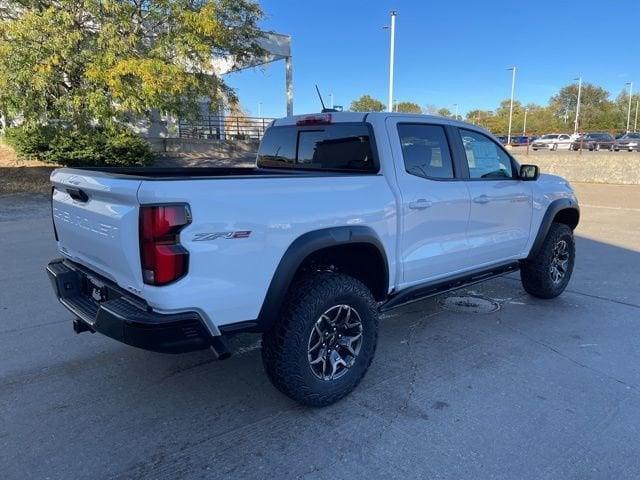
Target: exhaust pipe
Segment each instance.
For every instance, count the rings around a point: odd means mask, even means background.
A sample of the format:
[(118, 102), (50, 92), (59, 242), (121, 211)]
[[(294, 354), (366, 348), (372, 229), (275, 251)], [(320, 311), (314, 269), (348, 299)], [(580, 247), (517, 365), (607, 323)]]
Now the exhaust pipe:
[(226, 360), (231, 356), (231, 352), (225, 340), (220, 336), (215, 336), (211, 338), (211, 344), (210, 348), (216, 359), (221, 360)]

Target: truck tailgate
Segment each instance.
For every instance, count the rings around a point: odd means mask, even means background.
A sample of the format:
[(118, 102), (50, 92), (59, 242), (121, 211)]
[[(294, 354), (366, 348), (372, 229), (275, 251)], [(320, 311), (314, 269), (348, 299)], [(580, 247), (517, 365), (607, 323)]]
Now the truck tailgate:
[(51, 181), (53, 185), (52, 198), (52, 210), (55, 228), (58, 238), (58, 248), (63, 255), (81, 264), (114, 281), (121, 287), (137, 293), (142, 290), (142, 283), (139, 250), (139, 229), (137, 193), (141, 180), (110, 176), (104, 173), (82, 170), (60, 169), (52, 172)]

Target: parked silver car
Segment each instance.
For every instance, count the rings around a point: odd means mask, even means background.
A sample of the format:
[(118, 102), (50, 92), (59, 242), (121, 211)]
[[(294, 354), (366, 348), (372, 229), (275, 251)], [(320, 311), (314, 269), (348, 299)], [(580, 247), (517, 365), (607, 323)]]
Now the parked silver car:
[(633, 132), (629, 132), (624, 135), (616, 140), (613, 146), (614, 151), (626, 150), (629, 151), (640, 151), (640, 133)]

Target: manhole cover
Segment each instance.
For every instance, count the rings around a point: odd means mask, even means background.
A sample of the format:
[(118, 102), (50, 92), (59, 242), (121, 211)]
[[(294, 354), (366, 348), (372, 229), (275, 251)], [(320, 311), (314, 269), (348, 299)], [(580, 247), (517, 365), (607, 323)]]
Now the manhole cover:
[(442, 308), (447, 310), (461, 313), (482, 314), (488, 314), (499, 310), (500, 306), (497, 302), (483, 297), (473, 296), (449, 296), (440, 300), (439, 303)]

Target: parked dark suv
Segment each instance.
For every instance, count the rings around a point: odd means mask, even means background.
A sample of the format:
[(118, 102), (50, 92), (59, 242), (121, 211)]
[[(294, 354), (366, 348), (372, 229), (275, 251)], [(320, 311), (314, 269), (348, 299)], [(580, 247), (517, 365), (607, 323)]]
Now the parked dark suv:
[(572, 150), (576, 151), (580, 149), (588, 149), (589, 151), (610, 150), (610, 151), (614, 149), (615, 139), (611, 134), (603, 132), (595, 132), (591, 133), (588, 133), (578, 138), (572, 142), (571, 147)]
[(613, 149), (616, 151), (623, 150), (634, 151), (640, 151), (640, 133), (629, 132), (616, 139)]

